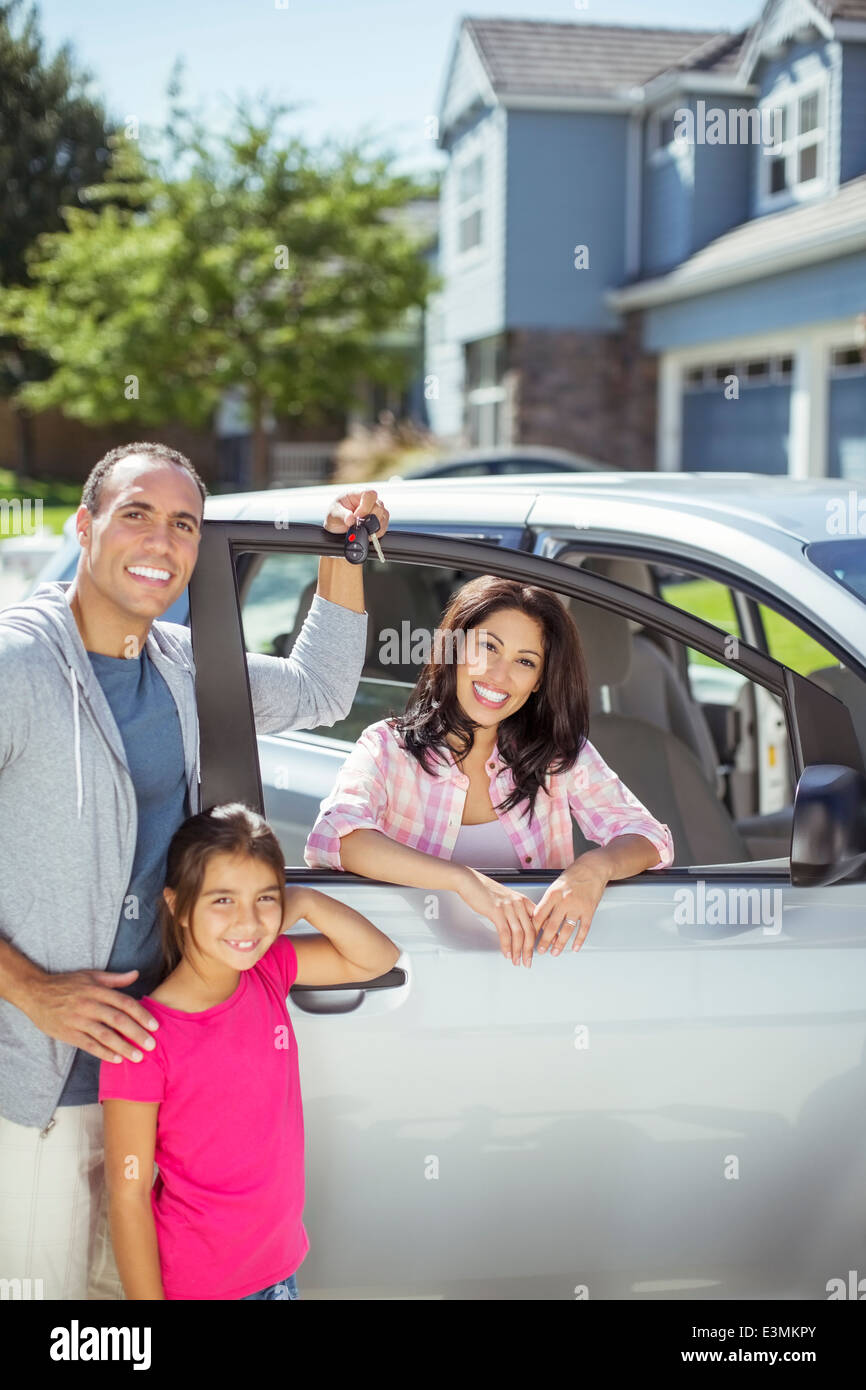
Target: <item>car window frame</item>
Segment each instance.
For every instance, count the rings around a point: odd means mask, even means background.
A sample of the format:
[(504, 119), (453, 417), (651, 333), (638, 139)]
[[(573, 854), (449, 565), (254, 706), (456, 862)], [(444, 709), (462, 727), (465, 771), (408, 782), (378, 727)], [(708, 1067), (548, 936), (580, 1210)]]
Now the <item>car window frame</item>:
[[(238, 580), (238, 558), (247, 553), (292, 552), (343, 556), (342, 538), (317, 526), (297, 523), (288, 534), (278, 532), (271, 521), (205, 521), (198, 560), (190, 582), (190, 621), (195, 661), (199, 728), (202, 806), (238, 800), (264, 814), (264, 801), (242, 623), (242, 608)], [(725, 632), (683, 610), (605, 577), (526, 552), (494, 547), (487, 543), (388, 528), (390, 561), (439, 565), (498, 575), (550, 588), (563, 596), (585, 600), (647, 625), (732, 667), (781, 698), (786, 719), (795, 785), (808, 763), (839, 763), (866, 773), (849, 710), (840, 700), (742, 640), (736, 660), (724, 658)], [(334, 877), (329, 871), (317, 870), (309, 873)], [(233, 738), (226, 741), (224, 729), (232, 728)], [(673, 874), (673, 868), (654, 873)]]
[(717, 580), (730, 589), (742, 625), (742, 615), (736, 602), (738, 593), (746, 598), (770, 607), (799, 627), (828, 652), (866, 682), (866, 661), (856, 652), (845, 646), (823, 630), (817, 623), (777, 595), (762, 588), (758, 583), (738, 574), (733, 582), (730, 574), (722, 566), (678, 552), (672, 554), (661, 547), (626, 540), (622, 542), (596, 538), (588, 533), (586, 538), (565, 537), (549, 528), (536, 529), (533, 554), (561, 562), (567, 553), (641, 559), (650, 563), (667, 565), (697, 577)]

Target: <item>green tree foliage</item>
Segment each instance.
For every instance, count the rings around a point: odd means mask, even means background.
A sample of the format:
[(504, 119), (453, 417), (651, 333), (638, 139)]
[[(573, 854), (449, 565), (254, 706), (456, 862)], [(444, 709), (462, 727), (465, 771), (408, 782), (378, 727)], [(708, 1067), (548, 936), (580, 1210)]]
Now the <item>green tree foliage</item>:
[[(28, 285), (27, 254), (39, 235), (64, 230), (63, 209), (78, 206), (82, 190), (102, 180), (111, 160), (103, 105), (91, 95), (89, 75), (77, 67), (67, 46), (50, 58), (45, 53), (34, 7), (25, 12), (20, 0), (0, 4), (0, 286)], [(51, 367), (42, 354), (27, 349), (14, 333), (0, 337), (0, 396), (9, 396), (25, 382), (45, 375)]]
[(401, 323), (412, 306), (422, 306), (434, 282), (418, 240), (402, 225), (400, 209), (427, 190), (391, 170), (390, 156), (367, 152), (364, 142), (311, 149), (299, 139), (280, 134), (287, 108), (262, 102), (237, 105), (229, 131), (214, 136), (186, 111), (174, 110), (161, 161), (144, 156), (137, 141), (118, 139), (113, 178), (90, 192), (90, 206), (65, 209), (66, 232), (42, 237), (28, 260), (31, 284), (0, 298), (0, 329), (5, 319), (35, 349), (51, 357), (52, 375), (23, 389), (20, 396), (35, 411), (58, 405), (67, 414), (94, 423), (125, 421), (155, 425), (178, 419), (198, 427), (209, 423), (225, 389), (243, 387), (254, 431), (254, 482), (264, 482), (264, 423), (271, 414), (315, 420), (316, 414), (350, 407), (360, 381), (406, 380), (400, 356), (382, 344), (386, 331)]

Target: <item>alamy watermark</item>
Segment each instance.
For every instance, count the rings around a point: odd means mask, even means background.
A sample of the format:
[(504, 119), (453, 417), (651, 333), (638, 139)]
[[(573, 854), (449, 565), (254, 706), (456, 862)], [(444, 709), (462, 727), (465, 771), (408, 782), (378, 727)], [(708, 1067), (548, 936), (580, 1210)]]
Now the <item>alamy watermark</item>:
[(678, 108), (673, 114), (674, 124), (673, 143), (681, 145), (759, 144), (769, 147), (778, 146), (782, 141), (784, 114), (784, 108), (708, 108), (705, 100), (697, 100), (695, 111), (690, 107)]
[(2, 498), (0, 502), (0, 538), (24, 535), (35, 535), (41, 530), (43, 522), (43, 499), (34, 499)]
[(401, 622), (400, 632), (391, 627), (380, 630), (378, 659), (381, 665), (426, 665), (432, 660), (439, 664), (461, 664), (467, 661), (475, 666), (484, 664), (486, 631), (479, 629), (466, 630), (413, 628), (407, 618)]
[(826, 531), (828, 535), (839, 536), (866, 536), (866, 494), (860, 495), (852, 488), (845, 497), (841, 496), (826, 499)]
[(783, 907), (781, 889), (775, 888), (707, 886), (706, 880), (698, 880), (696, 884), (678, 889), (674, 892), (674, 921), (676, 925), (741, 926), (761, 926), (765, 935), (777, 935), (781, 932)]

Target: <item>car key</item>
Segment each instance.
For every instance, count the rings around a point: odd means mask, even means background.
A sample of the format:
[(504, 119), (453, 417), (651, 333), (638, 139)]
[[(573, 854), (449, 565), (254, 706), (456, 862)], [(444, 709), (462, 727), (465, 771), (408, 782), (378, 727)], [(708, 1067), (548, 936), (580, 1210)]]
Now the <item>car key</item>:
[(365, 519), (364, 524), (369, 534), (379, 560), (384, 563), (384, 557), (379, 540), (375, 533), (379, 531), (380, 527), (379, 521), (375, 514), (371, 514)]
[(369, 552), (369, 544), (371, 536), (379, 559), (384, 560), (383, 554), (374, 533), (379, 530), (379, 522), (374, 513), (357, 523), (347, 534), (345, 545), (345, 557), (350, 563), (361, 564), (366, 560)]

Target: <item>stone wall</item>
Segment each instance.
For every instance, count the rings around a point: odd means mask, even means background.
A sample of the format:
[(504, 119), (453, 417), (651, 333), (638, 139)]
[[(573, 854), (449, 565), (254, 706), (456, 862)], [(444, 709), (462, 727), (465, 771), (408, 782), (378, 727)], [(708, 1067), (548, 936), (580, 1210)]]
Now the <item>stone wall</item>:
[(625, 469), (653, 471), (656, 466), (656, 359), (641, 350), (640, 315), (629, 315), (622, 331), (613, 334), (537, 329), (510, 330), (507, 343), (507, 368), (512, 425), (512, 442), (560, 447)]

